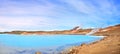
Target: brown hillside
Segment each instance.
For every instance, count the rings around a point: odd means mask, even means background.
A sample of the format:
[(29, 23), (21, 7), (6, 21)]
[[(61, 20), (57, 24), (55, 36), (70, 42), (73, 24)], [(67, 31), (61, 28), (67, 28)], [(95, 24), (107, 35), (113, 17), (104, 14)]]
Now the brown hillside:
[(120, 23), (119, 25), (107, 27), (107, 28), (102, 29), (98, 32), (93, 35), (98, 35), (107, 36), (105, 38), (100, 41), (95, 42), (87, 45), (86, 44), (79, 46), (77, 46), (67, 51), (70, 51), (66, 53), (62, 53), (65, 54), (120, 54)]

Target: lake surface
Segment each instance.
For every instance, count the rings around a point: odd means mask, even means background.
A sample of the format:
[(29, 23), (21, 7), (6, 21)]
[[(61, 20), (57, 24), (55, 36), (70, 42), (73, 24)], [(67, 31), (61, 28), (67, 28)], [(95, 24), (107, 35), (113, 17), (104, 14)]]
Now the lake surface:
[[(1, 52), (2, 49), (3, 51), (6, 49), (2, 46), (8, 46), (6, 48), (24, 48), (35, 49), (40, 50), (44, 52), (46, 51), (44, 50), (53, 49), (50, 51), (55, 50), (59, 50), (57, 51), (62, 50), (67, 47), (81, 45), (79, 44), (85, 43), (89, 43), (97, 41), (103, 38), (103, 36), (99, 36), (98, 38), (98, 36), (94, 36), (82, 35), (20, 35), (6, 34), (0, 34), (0, 45), (1, 49), (0, 50), (0, 54), (2, 53), (6, 53), (4, 52)], [(14, 52), (13, 54), (15, 54)], [(17, 54), (19, 54), (18, 52)]]

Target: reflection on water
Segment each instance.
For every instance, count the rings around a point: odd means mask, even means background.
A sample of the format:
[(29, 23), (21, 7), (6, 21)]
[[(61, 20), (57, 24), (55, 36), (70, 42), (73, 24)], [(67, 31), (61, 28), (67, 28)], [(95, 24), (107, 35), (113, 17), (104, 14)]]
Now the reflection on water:
[(68, 47), (79, 45), (83, 43), (89, 43), (102, 39), (103, 37), (90, 36), (80, 35), (18, 35), (4, 34), (0, 34), (0, 54), (35, 54), (36, 51), (39, 51), (43, 53), (41, 54), (58, 54), (58, 53), (66, 48), (70, 48)]

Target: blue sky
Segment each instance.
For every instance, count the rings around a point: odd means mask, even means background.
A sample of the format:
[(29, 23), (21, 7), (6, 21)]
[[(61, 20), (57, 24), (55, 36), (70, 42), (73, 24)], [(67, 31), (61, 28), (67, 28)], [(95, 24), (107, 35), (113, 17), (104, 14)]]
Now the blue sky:
[(79, 26), (83, 28), (103, 27), (104, 27), (112, 25), (120, 24), (120, 0), (0, 0), (0, 31), (4, 31), (19, 30), (59, 30), (70, 29), (74, 27), (75, 26)]

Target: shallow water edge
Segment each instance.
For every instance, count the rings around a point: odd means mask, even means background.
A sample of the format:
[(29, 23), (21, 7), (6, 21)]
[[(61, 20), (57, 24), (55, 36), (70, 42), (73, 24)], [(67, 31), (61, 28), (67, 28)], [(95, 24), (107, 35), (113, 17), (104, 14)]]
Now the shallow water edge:
[[(65, 50), (66, 49), (70, 48), (74, 46), (78, 46), (83, 43), (89, 44), (89, 43), (97, 41), (103, 38), (105, 36), (88, 36), (74, 35), (57, 35), (59, 36), (55, 35), (54, 37), (52, 36), (48, 36), (49, 35), (44, 36), (40, 37), (42, 36), (34, 36), (36, 35), (28, 36), (20, 36), (14, 35), (6, 36), (2, 35), (1, 37), (0, 35), (0, 54), (28, 54), (26, 53), (30, 54), (34, 54), (36, 52), (41, 52), (43, 54), (54, 54), (52, 53), (57, 54)], [(48, 41), (49, 45), (45, 45), (45, 46), (44, 48), (42, 44), (47, 44), (43, 42), (40, 42), (44, 39), (46, 39), (46, 42), (48, 40), (51, 41), (49, 40), (54, 41), (56, 42), (51, 42), (51, 46), (49, 46), (50, 44)], [(7, 41), (10, 41), (6, 43), (10, 43), (8, 45), (2, 44), (1, 41), (6, 40), (8, 40), (5, 38), (11, 39)], [(26, 44), (24, 43), (22, 43), (27, 41), (28, 43), (31, 39), (33, 41), (31, 42)], [(32, 42), (36, 45), (35, 46), (31, 45)], [(14, 42), (11, 41), (15, 41), (19, 42), (19, 44), (18, 43)], [(43, 38), (41, 40), (37, 40), (40, 38)], [(27, 47), (25, 47), (29, 45), (30, 45), (32, 46)], [(21, 40), (23, 37), (24, 39), (25, 40)], [(51, 40), (51, 39), (55, 39), (56, 40)], [(17, 47), (15, 44), (18, 44)], [(57, 42), (59, 41), (59, 43), (56, 43)], [(83, 40), (85, 41), (80, 41)], [(20, 44), (21, 41), (21, 46)], [(56, 44), (56, 46), (54, 45)], [(47, 39), (46, 38), (47, 36)], [(85, 37), (87, 38), (84, 38)], [(19, 39), (20, 37), (20, 40)], [(80, 39), (81, 38), (83, 39)], [(13, 39), (15, 40), (12, 40)], [(79, 40), (76, 40), (77, 39)], [(91, 40), (88, 40), (89, 39)], [(60, 42), (61, 41), (63, 42)], [(34, 43), (35, 42), (37, 43)], [(14, 45), (11, 45), (12, 44)]]

